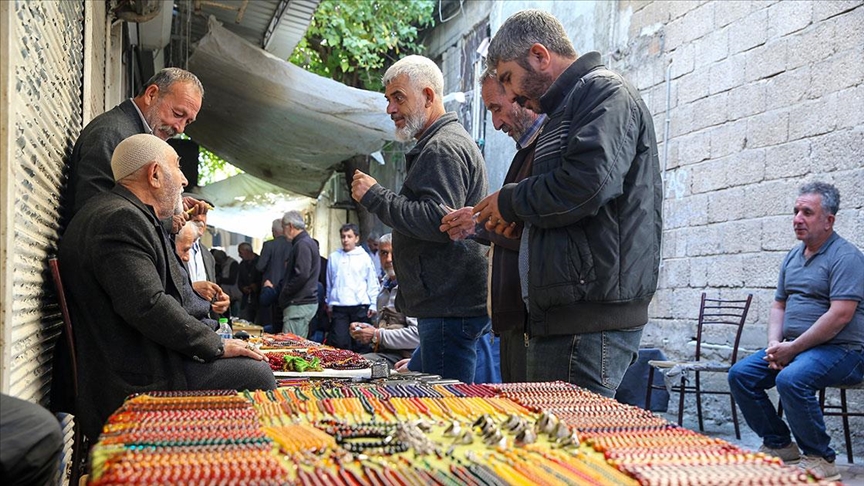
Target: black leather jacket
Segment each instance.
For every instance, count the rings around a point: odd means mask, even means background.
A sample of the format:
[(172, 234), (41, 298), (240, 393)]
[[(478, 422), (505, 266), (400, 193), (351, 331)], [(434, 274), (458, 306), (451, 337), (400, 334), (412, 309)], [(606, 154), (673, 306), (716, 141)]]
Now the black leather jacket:
[(637, 327), (647, 323), (647, 308), (656, 289), (660, 254), (662, 189), (656, 141), (651, 114), (636, 89), (617, 74), (606, 69), (600, 62), (599, 53), (591, 52), (577, 59), (553, 84), (540, 100), (549, 120), (538, 140), (531, 178), (503, 187), (498, 201), (502, 215), (506, 221), (523, 221), (529, 224), (529, 306), (530, 332), (534, 335), (575, 334)]

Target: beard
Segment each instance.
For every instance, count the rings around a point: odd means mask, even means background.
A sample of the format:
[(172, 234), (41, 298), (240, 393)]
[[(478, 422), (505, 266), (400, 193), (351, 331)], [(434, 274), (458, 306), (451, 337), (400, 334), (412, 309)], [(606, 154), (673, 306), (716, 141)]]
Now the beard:
[(530, 110), (521, 106), (517, 108), (514, 107), (513, 116), (513, 123), (510, 132), (508, 133), (513, 139), (513, 140), (518, 142), (535, 121), (536, 115)]
[(395, 136), (397, 140), (404, 143), (413, 140), (423, 129), (427, 121), (426, 115), (421, 106), (419, 106), (404, 116), (405, 125), (401, 128), (396, 128)]
[(394, 267), (392, 265), (389, 267), (384, 269), (386, 276), (391, 280), (395, 279), (395, 275), (396, 276)]
[(526, 74), (523, 78), (520, 87), (520, 95), (516, 97), (516, 101), (520, 106), (529, 108), (537, 113), (542, 113), (542, 107), (538, 100), (545, 94), (554, 81), (550, 74), (537, 72), (532, 66), (528, 65)]
[(157, 195), (156, 199), (159, 205), (158, 212), (159, 219), (166, 219), (178, 214), (182, 215), (183, 211), (182, 192), (182, 186), (176, 178), (171, 173), (170, 169), (163, 167), (163, 186)]

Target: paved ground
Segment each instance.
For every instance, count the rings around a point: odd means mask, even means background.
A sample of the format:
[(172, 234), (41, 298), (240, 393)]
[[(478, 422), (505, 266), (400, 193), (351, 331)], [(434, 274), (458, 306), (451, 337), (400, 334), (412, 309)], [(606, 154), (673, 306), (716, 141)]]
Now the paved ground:
[[(706, 421), (704, 434), (713, 437), (718, 437), (743, 448), (754, 450), (758, 449), (761, 444), (761, 439), (742, 422), (741, 429), (742, 438), (739, 440), (735, 437), (733, 425), (729, 423), (718, 425), (710, 421)], [(838, 454), (836, 464), (842, 476), (843, 485), (864, 486), (864, 457), (854, 456), (854, 464), (847, 463), (845, 448), (841, 442), (833, 445)], [(683, 426), (692, 430), (698, 431), (698, 424), (695, 417), (689, 417), (685, 414)], [(663, 416), (671, 423), (677, 423), (677, 412), (675, 413), (668, 413)]]

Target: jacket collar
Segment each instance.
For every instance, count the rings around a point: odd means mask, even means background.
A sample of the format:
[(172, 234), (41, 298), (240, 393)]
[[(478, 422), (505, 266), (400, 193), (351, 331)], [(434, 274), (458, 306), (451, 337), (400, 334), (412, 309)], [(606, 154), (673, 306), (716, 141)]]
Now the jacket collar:
[(573, 88), (577, 81), (591, 71), (599, 67), (603, 67), (599, 52), (591, 51), (577, 58), (553, 83), (547, 91), (539, 100), (544, 113), (552, 113), (563, 101)]
[(451, 123), (458, 123), (458, 119), (455, 113), (449, 112), (441, 116), (434, 122), (429, 127), (422, 135), (413, 148), (409, 151), (407, 155), (416, 155), (420, 153), (428, 141), (445, 125)]
[(155, 225), (161, 227), (161, 224), (157, 216), (153, 207), (142, 202), (136, 195), (120, 184), (117, 184), (112, 188), (112, 192), (129, 201), (140, 210), (147, 215), (148, 219)]

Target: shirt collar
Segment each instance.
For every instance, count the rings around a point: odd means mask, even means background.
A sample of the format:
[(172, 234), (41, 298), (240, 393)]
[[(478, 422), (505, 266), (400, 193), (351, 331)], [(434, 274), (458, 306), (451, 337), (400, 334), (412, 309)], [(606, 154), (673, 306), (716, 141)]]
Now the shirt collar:
[(531, 145), (539, 134), (547, 119), (547, 114), (542, 114), (537, 117), (530, 127), (525, 131), (517, 142), (517, 148), (521, 150), (523, 148)]
[(153, 134), (153, 130), (152, 129), (149, 125), (143, 114), (137, 105), (134, 101), (134, 99), (130, 98), (130, 100), (137, 113), (138, 113), (143, 125), (148, 131), (148, 133)]

